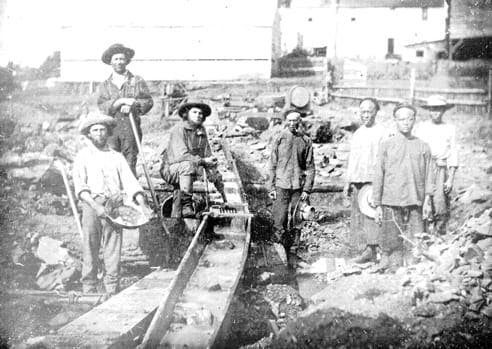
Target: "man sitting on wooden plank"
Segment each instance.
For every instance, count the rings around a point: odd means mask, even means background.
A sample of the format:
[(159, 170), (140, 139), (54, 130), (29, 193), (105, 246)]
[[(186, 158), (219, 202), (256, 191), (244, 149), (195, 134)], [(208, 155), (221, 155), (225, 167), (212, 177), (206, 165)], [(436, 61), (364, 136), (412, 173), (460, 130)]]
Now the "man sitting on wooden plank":
[(221, 194), (224, 200), (226, 200), (222, 178), (221, 174), (217, 171), (217, 159), (212, 154), (206, 131), (203, 125), (204, 120), (211, 114), (211, 109), (209, 105), (198, 101), (192, 101), (182, 105), (178, 110), (178, 114), (183, 120), (172, 128), (170, 132), (168, 147), (164, 150), (161, 171), (161, 176), (167, 183), (179, 189), (174, 191), (174, 199), (172, 216), (178, 218), (194, 218), (196, 213), (193, 207), (192, 197), (194, 180), (202, 174), (201, 169), (205, 168), (207, 172), (207, 176)]

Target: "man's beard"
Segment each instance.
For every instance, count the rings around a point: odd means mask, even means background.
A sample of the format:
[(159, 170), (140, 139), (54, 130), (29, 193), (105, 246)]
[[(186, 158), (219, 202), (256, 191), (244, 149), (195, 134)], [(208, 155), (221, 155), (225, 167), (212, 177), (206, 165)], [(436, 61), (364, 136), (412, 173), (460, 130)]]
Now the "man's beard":
[(102, 140), (98, 140), (91, 138), (90, 139), (91, 141), (96, 148), (101, 149), (106, 147), (107, 143), (107, 139)]

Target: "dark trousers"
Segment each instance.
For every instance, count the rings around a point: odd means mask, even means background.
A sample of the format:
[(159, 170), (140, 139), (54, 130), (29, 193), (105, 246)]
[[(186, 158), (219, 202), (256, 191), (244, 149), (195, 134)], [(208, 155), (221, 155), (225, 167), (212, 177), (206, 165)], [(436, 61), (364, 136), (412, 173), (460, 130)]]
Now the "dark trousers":
[(383, 220), (381, 230), (381, 237), (380, 241), (383, 252), (387, 253), (391, 253), (395, 251), (400, 251), (407, 255), (412, 249), (414, 246), (399, 236), (401, 234), (412, 241), (415, 241), (415, 234), (423, 232), (424, 227), (422, 215), (422, 206), (407, 206), (403, 207), (391, 206), (383, 206)]
[(282, 236), (284, 246), (289, 247), (293, 244), (294, 237), (290, 235), (291, 231), (291, 227), (288, 227), (288, 223), (289, 207), (290, 205), (290, 213), (292, 214), (299, 199), (302, 191), (302, 189), (285, 189), (277, 187), (276, 188), (277, 197), (273, 204), (274, 226), (274, 233)]
[(114, 228), (107, 220), (98, 217), (95, 210), (91, 208), (88, 204), (83, 203), (82, 226), (84, 235), (83, 242), (83, 256), (82, 281), (84, 292), (95, 288), (97, 284), (97, 276), (99, 264), (99, 250), (102, 244), (104, 263), (104, 283), (107, 293), (114, 293), (119, 292), (120, 264), (122, 237), (122, 230)]
[[(109, 136), (108, 142), (109, 146), (116, 151), (121, 152), (127, 161), (134, 175), (136, 176), (136, 167), (138, 152), (139, 154), (138, 147), (132, 128), (130, 118), (126, 116), (116, 118), (116, 125), (110, 138)], [(142, 133), (140, 125), (140, 117), (134, 116), (135, 123), (140, 140), (142, 142)]]
[(351, 183), (351, 213), (350, 232), (349, 239), (351, 248), (358, 252), (362, 252), (368, 245), (379, 245), (379, 240), (380, 228), (373, 218), (368, 217), (361, 212), (359, 207), (358, 196), (360, 189), (367, 183)]

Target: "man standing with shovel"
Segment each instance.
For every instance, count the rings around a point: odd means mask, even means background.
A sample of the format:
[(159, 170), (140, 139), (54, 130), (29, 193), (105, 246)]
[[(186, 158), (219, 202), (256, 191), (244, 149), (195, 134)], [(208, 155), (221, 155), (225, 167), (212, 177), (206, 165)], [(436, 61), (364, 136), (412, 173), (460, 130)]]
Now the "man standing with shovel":
[(143, 190), (132, 173), (126, 161), (122, 155), (108, 147), (108, 139), (115, 126), (115, 120), (109, 116), (99, 114), (90, 116), (83, 120), (79, 128), (81, 134), (87, 137), (90, 142), (86, 147), (79, 151), (75, 159), (73, 170), (73, 176), (76, 197), (80, 199), (82, 204), (83, 254), (82, 285), (84, 293), (97, 293), (97, 276), (99, 257), (99, 250), (102, 244), (105, 269), (104, 282), (106, 293), (111, 296), (119, 291), (121, 246), (122, 242), (122, 230), (109, 223), (106, 218), (110, 213), (107, 205), (110, 201), (123, 198), (132, 200), (139, 205), (145, 215), (150, 216), (152, 211), (148, 206)]
[(136, 138), (132, 130), (131, 122), (129, 118), (130, 113), (133, 114), (140, 142), (142, 138), (142, 132), (140, 126), (140, 116), (149, 112), (153, 105), (153, 101), (146, 83), (140, 76), (134, 75), (129, 71), (126, 68), (135, 54), (134, 50), (121, 44), (114, 44), (105, 51), (102, 56), (102, 60), (104, 63), (112, 66), (113, 72), (110, 77), (101, 84), (98, 91), (98, 96), (97, 103), (100, 110), (103, 114), (114, 117), (116, 124), (113, 134), (109, 139), (109, 145), (115, 150), (122, 153), (126, 159), (134, 175), (136, 175), (136, 168), (137, 156), (139, 151)]

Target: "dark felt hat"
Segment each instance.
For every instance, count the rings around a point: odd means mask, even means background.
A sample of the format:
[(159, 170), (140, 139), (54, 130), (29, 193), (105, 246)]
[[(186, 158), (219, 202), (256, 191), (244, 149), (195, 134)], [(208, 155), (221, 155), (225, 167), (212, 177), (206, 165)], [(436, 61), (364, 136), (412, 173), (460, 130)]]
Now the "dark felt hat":
[(211, 113), (212, 112), (211, 107), (207, 104), (201, 101), (189, 101), (180, 106), (178, 110), (178, 115), (183, 119), (187, 111), (194, 107), (202, 110), (204, 118), (208, 117)]
[(126, 47), (123, 44), (117, 43), (112, 45), (107, 49), (106, 49), (102, 55), (101, 59), (105, 64), (109, 64), (111, 63), (111, 59), (113, 55), (118, 53), (122, 53), (126, 56), (127, 60), (131, 60), (134, 56), (135, 52), (133, 49)]

